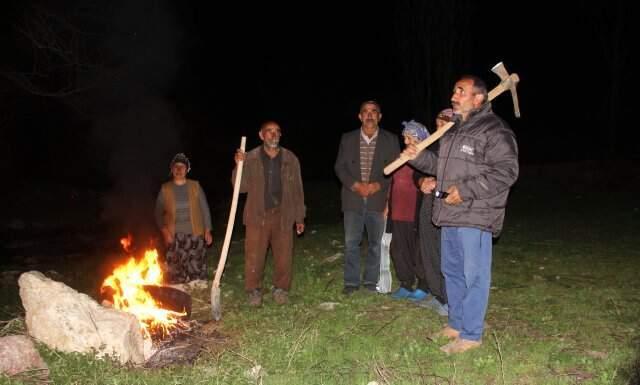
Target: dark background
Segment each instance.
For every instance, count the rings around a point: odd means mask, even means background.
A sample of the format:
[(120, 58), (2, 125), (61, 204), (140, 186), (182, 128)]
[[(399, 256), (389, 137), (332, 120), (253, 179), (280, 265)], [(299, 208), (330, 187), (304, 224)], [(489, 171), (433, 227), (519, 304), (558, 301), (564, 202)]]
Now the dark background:
[(360, 127), (357, 115), (360, 101), (376, 98), (383, 107), (382, 127), (399, 134), (402, 120), (417, 119), (432, 128), (435, 113), (448, 106), (452, 85), (463, 72), (482, 76), (492, 89), (499, 80), (490, 70), (499, 60), (522, 78), (518, 89), (522, 118), (514, 119), (510, 95), (504, 94), (494, 101), (494, 109), (511, 124), (518, 138), (522, 165), (586, 161), (605, 162), (640, 159), (640, 136), (632, 115), (638, 100), (632, 69), (636, 70), (636, 7), (630, 1), (586, 2), (524, 2), (418, 1), (355, 1), (288, 4), (276, 2), (221, 4), (217, 2), (137, 1), (42, 1), (3, 1), (0, 73), (0, 169), (7, 191), (23, 197), (28, 190), (43, 195), (66, 194), (71, 198), (91, 192), (101, 197), (99, 216), (104, 220), (134, 216), (147, 218), (160, 183), (168, 178), (168, 162), (176, 152), (186, 152), (193, 162), (192, 177), (201, 181), (213, 207), (231, 193), (232, 157), (242, 135), (248, 135), (248, 148), (258, 145), (258, 124), (269, 118), (282, 123), (282, 145), (293, 150), (300, 158), (304, 180), (334, 179), (333, 166), (341, 133)]

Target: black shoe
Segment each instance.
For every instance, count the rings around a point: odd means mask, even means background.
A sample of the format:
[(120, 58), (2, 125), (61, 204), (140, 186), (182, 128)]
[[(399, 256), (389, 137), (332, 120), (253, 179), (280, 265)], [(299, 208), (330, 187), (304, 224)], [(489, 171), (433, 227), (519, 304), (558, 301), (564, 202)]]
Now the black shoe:
[(366, 290), (368, 290), (370, 292), (377, 292), (377, 288), (376, 285), (365, 285)]
[(348, 296), (352, 294), (359, 289), (357, 288), (359, 287), (349, 286), (345, 286), (342, 292), (343, 294)]

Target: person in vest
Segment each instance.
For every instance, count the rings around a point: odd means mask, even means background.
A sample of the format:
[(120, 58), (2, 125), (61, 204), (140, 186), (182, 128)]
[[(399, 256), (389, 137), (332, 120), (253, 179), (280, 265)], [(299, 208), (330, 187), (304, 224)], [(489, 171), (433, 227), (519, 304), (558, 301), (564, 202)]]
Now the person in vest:
[(185, 283), (196, 279), (207, 280), (207, 270), (206, 247), (212, 245), (211, 222), (210, 209), (204, 192), (199, 183), (186, 177), (191, 168), (189, 160), (184, 153), (179, 153), (174, 156), (170, 164), (172, 180), (167, 182), (162, 185), (157, 197), (155, 211), (156, 223), (160, 229), (167, 248), (166, 255), (166, 282), (171, 283)]

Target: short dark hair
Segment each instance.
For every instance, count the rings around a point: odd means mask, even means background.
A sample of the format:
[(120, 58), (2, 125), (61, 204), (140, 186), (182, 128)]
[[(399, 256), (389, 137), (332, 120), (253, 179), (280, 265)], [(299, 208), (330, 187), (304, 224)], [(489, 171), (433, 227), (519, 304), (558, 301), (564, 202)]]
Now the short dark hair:
[(488, 93), (487, 86), (484, 80), (478, 76), (472, 75), (466, 74), (468, 75), (463, 75), (460, 80), (467, 79), (472, 81), (473, 83), (474, 92), (477, 94), (482, 94), (484, 98), (483, 103), (488, 101)]
[(378, 112), (381, 112), (381, 107), (379, 103), (375, 100), (371, 99), (372, 100), (367, 100), (361, 103), (360, 106), (359, 111), (362, 111), (363, 107), (367, 104), (372, 104), (376, 106), (378, 110)]

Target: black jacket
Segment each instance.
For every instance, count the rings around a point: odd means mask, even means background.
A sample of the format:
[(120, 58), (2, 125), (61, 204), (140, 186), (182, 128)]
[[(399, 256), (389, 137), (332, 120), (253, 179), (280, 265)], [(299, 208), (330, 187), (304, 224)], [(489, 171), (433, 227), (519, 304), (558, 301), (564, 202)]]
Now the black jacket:
[(445, 191), (452, 185), (457, 186), (463, 202), (457, 205), (446, 204), (443, 199), (436, 199), (434, 203), (433, 222), (438, 226), (473, 227), (492, 232), (496, 238), (502, 230), (507, 199), (511, 187), (517, 179), (519, 170), (517, 145), (514, 134), (507, 124), (492, 112), (490, 102), (469, 114), (468, 120), (462, 123), (456, 114), (456, 123), (440, 140), (440, 146), (437, 152), (425, 150), (409, 163), (419, 170), (437, 176), (437, 190)]
[[(360, 158), (360, 142), (361, 128), (342, 134), (342, 136), (334, 168), (337, 176), (342, 184), (341, 195), (342, 211), (353, 211), (362, 210), (365, 205), (365, 200), (351, 189), (354, 183), (361, 181)], [(391, 177), (384, 175), (383, 169), (388, 164), (396, 159), (400, 154), (399, 140), (394, 134), (379, 128), (369, 182), (379, 182), (382, 189), (367, 198), (366, 205), (367, 210), (380, 212), (384, 212)]]

